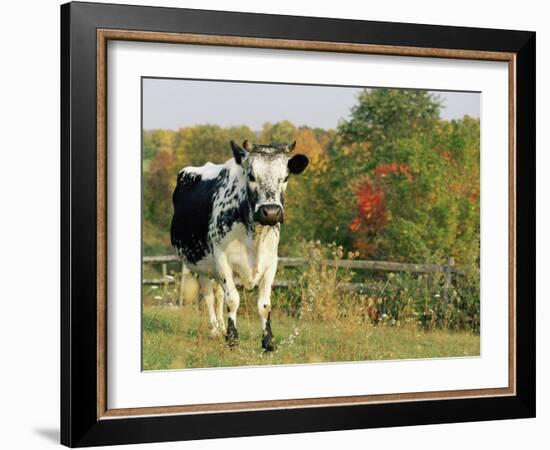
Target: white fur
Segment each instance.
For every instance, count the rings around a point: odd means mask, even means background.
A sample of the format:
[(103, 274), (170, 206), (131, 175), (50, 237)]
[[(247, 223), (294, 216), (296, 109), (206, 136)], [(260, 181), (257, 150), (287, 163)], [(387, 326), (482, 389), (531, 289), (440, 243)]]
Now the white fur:
[(288, 173), (288, 159), (285, 154), (281, 154), (267, 158), (264, 156), (251, 154), (248, 159), (247, 163), (252, 174), (256, 177), (256, 181), (251, 185), (257, 188), (259, 196), (258, 202), (255, 206), (255, 212), (260, 206), (268, 204), (283, 207), (281, 196), (285, 191), (287, 183), (284, 181)]
[(224, 168), (226, 164), (215, 164), (208, 162), (202, 166), (190, 166), (186, 167), (179, 172), (180, 174), (185, 171), (186, 173), (193, 174), (201, 175), (202, 180), (213, 179), (217, 177), (220, 171)]

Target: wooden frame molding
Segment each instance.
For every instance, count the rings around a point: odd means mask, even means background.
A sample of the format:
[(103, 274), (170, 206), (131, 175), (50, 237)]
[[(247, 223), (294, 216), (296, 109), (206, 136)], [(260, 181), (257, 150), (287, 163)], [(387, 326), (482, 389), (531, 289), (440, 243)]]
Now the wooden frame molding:
[(180, 44), (221, 46), (310, 51), (373, 54), (416, 57), (427, 57), (480, 60), (503, 61), (511, 61), (514, 57), (515, 53), (454, 49), (396, 46), (369, 44), (345, 43), (322, 41), (312, 41), (232, 36), (178, 33), (165, 33), (141, 31), (102, 29), (97, 29), (98, 42), (103, 42), (109, 40), (115, 40)]
[[(101, 420), (137, 416), (210, 413), (330, 406), (470, 398), (511, 396), (516, 394), (516, 190), (516, 101), (516, 53), (504, 52), (379, 45), (314, 41), (192, 34), (105, 29), (99, 28), (97, 34), (97, 277), (97, 418)], [(484, 60), (508, 62), (509, 80), (509, 277), (509, 386), (505, 388), (462, 390), (395, 394), (297, 399), (173, 406), (118, 409), (109, 409), (107, 402), (107, 292), (107, 185), (107, 44), (108, 40), (172, 43), (296, 50), (391, 55), (400, 56)]]

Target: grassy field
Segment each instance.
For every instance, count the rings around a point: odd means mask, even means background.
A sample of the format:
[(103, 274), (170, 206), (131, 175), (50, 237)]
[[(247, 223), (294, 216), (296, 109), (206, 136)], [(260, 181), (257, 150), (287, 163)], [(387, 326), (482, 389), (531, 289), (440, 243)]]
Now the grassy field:
[(223, 337), (215, 338), (210, 337), (207, 315), (202, 306), (195, 303), (181, 307), (145, 304), (143, 312), (143, 369), (151, 370), (237, 366), (248, 365), (317, 363), (328, 362), (471, 356), (479, 355), (480, 347), (479, 334), (438, 329), (427, 332), (412, 324), (398, 326), (384, 323), (372, 324), (368, 318), (358, 316), (335, 317), (331, 320), (309, 320), (288, 315), (275, 307), (272, 312), (272, 322), (276, 352), (265, 353), (261, 350), (260, 341), (259, 321), (252, 300), (245, 297), (238, 316), (239, 344), (236, 348), (227, 348)]

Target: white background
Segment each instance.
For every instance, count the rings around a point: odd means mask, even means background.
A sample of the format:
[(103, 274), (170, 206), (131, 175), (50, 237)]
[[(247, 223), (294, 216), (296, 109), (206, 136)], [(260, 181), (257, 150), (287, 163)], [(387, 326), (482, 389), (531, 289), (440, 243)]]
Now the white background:
[[(376, 394), (500, 387), (508, 386), (508, 230), (502, 226), (508, 219), (508, 170), (506, 154), (508, 147), (508, 63), (500, 62), (395, 57), (379, 55), (346, 55), (329, 53), (207, 47), (130, 42), (115, 42), (108, 45), (108, 84), (110, 91), (108, 103), (108, 252), (108, 408), (120, 408), (169, 405)], [(258, 81), (359, 85), (482, 91), (481, 133), (481, 358), (440, 358), (429, 360), (340, 363), (334, 364), (200, 370), (140, 371), (141, 305), (136, 300), (141, 294), (140, 222), (141, 178), (140, 130), (141, 124), (140, 92), (142, 75), (150, 76), (233, 79), (252, 79)]]
[[(41, 448), (56, 445), (58, 438), (59, 406), (59, 69), (59, 2), (50, 0), (19, 2), (5, 2), (1, 11), (2, 69), (0, 73), (0, 128), (2, 132), (0, 189), (2, 212), (0, 243), (2, 266), (2, 320), (0, 324), (1, 360), (0, 384), (1, 418), (0, 446), (4, 448)], [(544, 2), (525, 0), (521, 2), (483, 2), (467, 0), (450, 4), (438, 1), (414, 1), (359, 2), (351, 0), (303, 2), (288, 0), (259, 2), (236, 0), (231, 2), (205, 0), (201, 1), (165, 1), (153, 3), (158, 5), (363, 19), (532, 30), (537, 31), (537, 115), (538, 229), (537, 278), (544, 281), (550, 269), (545, 253), (549, 251), (550, 216), (545, 210), (550, 181), (544, 170), (550, 164), (548, 132), (543, 127), (550, 119), (543, 107), (550, 102), (548, 85), (543, 81), (550, 78), (548, 63), (550, 39)], [(548, 288), (540, 283), (537, 290), (538, 419), (309, 434), (146, 445), (135, 448), (185, 448), (208, 449), (258, 449), (312, 447), (380, 448), (461, 449), (467, 446), (507, 449), (547, 447), (550, 422), (549, 385), (549, 355), (550, 327), (544, 327), (543, 318), (548, 315)], [(153, 4), (149, 2), (133, 0), (137, 4)]]

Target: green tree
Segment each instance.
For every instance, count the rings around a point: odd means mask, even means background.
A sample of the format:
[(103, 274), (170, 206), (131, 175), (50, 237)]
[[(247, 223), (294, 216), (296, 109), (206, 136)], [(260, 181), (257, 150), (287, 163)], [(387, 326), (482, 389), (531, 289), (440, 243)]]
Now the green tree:
[[(338, 228), (333, 234), (336, 241), (352, 248), (360, 248), (368, 257), (409, 261), (441, 260), (445, 256), (453, 255), (460, 261), (470, 260), (478, 255), (479, 231), (479, 121), (469, 118), (459, 121), (447, 122), (439, 119), (440, 105), (439, 99), (424, 91), (389, 89), (366, 89), (359, 97), (349, 120), (340, 123), (337, 138), (332, 146), (327, 183), (321, 186), (321, 197), (329, 198), (332, 207), (324, 219), (325, 224), (331, 224), (329, 213), (350, 226)], [(331, 236), (330, 226), (326, 226), (322, 233)]]
[(255, 134), (246, 126), (223, 128), (217, 125), (206, 124), (193, 127), (183, 128), (177, 131), (174, 141), (175, 162), (181, 168), (190, 165), (196, 166), (201, 165), (208, 161), (214, 163), (222, 163), (228, 160), (232, 155), (230, 144), (231, 139), (241, 143), (244, 139), (255, 140)]
[(170, 152), (173, 148), (175, 135), (175, 132), (171, 130), (149, 130), (143, 132), (143, 159), (147, 161), (153, 159), (159, 151), (164, 151)]
[(289, 143), (295, 140), (296, 136), (297, 129), (291, 122), (287, 120), (283, 120), (274, 124), (268, 122), (264, 124), (262, 130), (260, 134), (260, 143), (266, 144), (271, 143)]
[(363, 141), (369, 142), (376, 151), (387, 153), (386, 158), (392, 158), (392, 152), (395, 148), (394, 144), (397, 139), (407, 138), (417, 134), (431, 131), (439, 121), (440, 105), (439, 100), (426, 91), (420, 90), (378, 88), (376, 89), (366, 89), (359, 95), (357, 104), (352, 108), (350, 121), (341, 122), (338, 131), (344, 144), (351, 144)]

